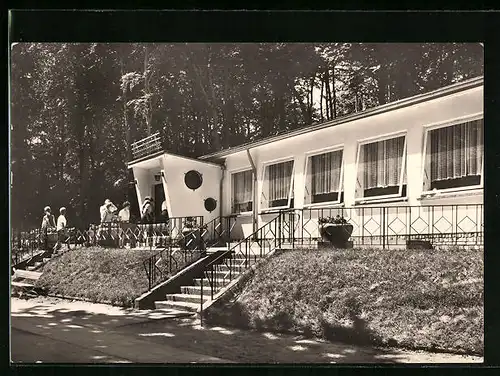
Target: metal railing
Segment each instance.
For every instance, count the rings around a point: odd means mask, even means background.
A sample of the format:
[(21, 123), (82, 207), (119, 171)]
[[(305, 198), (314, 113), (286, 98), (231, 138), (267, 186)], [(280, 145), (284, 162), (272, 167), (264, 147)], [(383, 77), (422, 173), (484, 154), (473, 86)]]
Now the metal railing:
[(282, 225), (283, 240), (290, 242), (292, 247), (299, 244), (306, 244), (321, 240), (321, 230), (320, 218), (335, 217), (341, 217), (354, 227), (350, 238), (354, 246), (380, 246), (384, 248), (399, 246), (405, 246), (408, 240), (426, 240), (436, 245), (452, 245), (459, 246), (482, 245), (484, 241), (484, 208), (482, 204), (465, 205), (402, 206), (378, 207), (320, 208), (292, 209), (283, 211), (285, 216)]
[(217, 217), (211, 221), (205, 224), (202, 233), (202, 237), (204, 241), (207, 248), (219, 245), (219, 246), (229, 244), (231, 240), (231, 235), (236, 224), (238, 216), (234, 215), (227, 216)]
[(138, 159), (144, 157), (154, 154), (163, 150), (163, 146), (160, 134), (160, 132), (156, 132), (156, 133), (152, 135), (142, 139), (136, 142), (132, 143), (131, 147), (132, 153), (132, 160)]
[(203, 317), (204, 289), (203, 282), (204, 278), (208, 280), (210, 292), (210, 299), (213, 300), (214, 295), (222, 288), (228, 284), (240, 274), (245, 271), (253, 265), (258, 259), (267, 255), (276, 249), (280, 247), (283, 237), (281, 232), (282, 226), (283, 213), (278, 213), (275, 218), (268, 222), (253, 233), (238, 243), (206, 265), (201, 280), (200, 307), (200, 317)]
[(204, 253), (204, 243), (201, 237), (201, 229), (197, 228), (187, 233), (183, 233), (180, 237), (179, 242), (180, 248), (171, 242), (166, 244), (164, 248), (144, 261), (143, 263), (148, 281), (148, 291), (166, 280), (177, 272), (193, 263), (202, 257)]

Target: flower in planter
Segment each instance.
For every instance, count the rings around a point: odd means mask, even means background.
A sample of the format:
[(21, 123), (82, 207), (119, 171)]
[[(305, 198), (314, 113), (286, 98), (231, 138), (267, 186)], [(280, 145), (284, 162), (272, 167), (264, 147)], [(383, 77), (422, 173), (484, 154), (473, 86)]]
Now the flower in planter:
[(319, 218), (318, 222), (322, 225), (327, 224), (348, 224), (347, 220), (345, 218), (338, 215), (335, 217), (330, 217), (332, 216), (327, 217), (323, 217)]

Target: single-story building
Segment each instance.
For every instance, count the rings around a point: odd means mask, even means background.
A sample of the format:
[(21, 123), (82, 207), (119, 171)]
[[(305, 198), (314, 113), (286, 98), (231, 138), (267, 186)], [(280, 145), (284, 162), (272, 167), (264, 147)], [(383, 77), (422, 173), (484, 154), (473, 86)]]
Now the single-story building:
[(452, 243), (464, 233), (466, 242), (482, 243), (483, 223), (483, 181), (484, 159), (483, 136), (483, 77), (469, 80), (319, 124), (315, 124), (282, 134), (199, 157), (195, 159), (173, 154), (162, 149), (158, 133), (133, 144), (134, 158), (128, 165), (133, 171), (139, 206), (146, 196), (153, 196), (158, 207), (164, 200), (171, 217), (203, 216), (204, 224), (223, 216), (236, 216), (236, 225), (231, 235), (233, 239), (243, 239), (270, 220), (277, 211), (289, 210), (293, 215), (294, 234), (298, 238), (318, 238), (318, 217), (341, 215), (354, 225), (353, 238), (364, 242), (381, 236), (440, 235)]

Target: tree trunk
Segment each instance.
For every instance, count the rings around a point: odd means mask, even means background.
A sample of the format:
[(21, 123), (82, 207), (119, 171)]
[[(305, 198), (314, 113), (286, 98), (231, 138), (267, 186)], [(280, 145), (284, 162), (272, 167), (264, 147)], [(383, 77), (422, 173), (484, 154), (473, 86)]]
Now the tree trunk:
[(323, 103), (324, 95), (323, 97), (324, 87), (324, 75), (322, 75), (321, 79), (321, 83), (320, 100), (320, 112), (321, 122), (325, 121), (324, 120), (323, 107)]
[[(332, 92), (331, 99), (333, 102), (333, 118), (335, 118), (337, 117), (336, 98), (335, 77), (336, 79), (335, 72), (335, 67), (333, 67), (332, 70)], [(328, 84), (329, 86), (329, 83)]]

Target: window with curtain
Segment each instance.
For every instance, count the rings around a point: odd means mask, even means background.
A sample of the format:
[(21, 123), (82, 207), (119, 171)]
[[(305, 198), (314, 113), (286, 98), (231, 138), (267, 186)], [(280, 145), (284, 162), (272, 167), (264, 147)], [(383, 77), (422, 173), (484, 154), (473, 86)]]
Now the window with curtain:
[(405, 136), (398, 137), (360, 145), (358, 160), (358, 171), (356, 195), (359, 198), (366, 198), (382, 196), (406, 196), (406, 172), (404, 168), (405, 157)]
[(248, 212), (253, 210), (253, 174), (251, 170), (233, 173), (232, 176), (232, 213)]
[(479, 119), (428, 131), (427, 138), (427, 143), (425, 152), (424, 177), (424, 190), (441, 189), (446, 189), (480, 185), (483, 166), (483, 159), (484, 155), (483, 146), (483, 119)]
[(338, 150), (309, 157), (307, 161), (306, 181), (304, 203), (311, 204), (325, 202), (337, 202), (341, 201), (341, 181), (343, 150)]
[(265, 166), (261, 203), (263, 208), (288, 207), (293, 205), (293, 160)]

